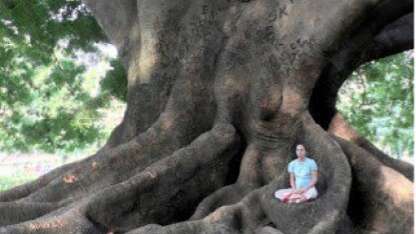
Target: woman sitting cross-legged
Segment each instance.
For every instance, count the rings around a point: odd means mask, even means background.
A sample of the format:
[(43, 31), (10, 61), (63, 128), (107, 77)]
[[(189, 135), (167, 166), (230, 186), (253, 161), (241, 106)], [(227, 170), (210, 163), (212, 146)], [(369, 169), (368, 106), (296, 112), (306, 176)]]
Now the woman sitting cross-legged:
[(313, 199), (317, 197), (318, 193), (315, 187), (318, 177), (317, 166), (316, 162), (312, 159), (305, 156), (306, 152), (304, 145), (298, 144), (296, 147), (296, 151), (297, 159), (296, 159), (289, 163), (288, 170), (290, 174), (290, 184), (291, 188), (287, 189), (280, 189), (275, 192), (275, 197), (282, 201), (286, 203), (298, 203)]

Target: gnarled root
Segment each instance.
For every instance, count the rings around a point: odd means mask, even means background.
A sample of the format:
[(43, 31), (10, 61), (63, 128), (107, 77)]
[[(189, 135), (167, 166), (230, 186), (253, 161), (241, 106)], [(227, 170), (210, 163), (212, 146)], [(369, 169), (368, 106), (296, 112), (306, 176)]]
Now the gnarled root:
[[(30, 221), (4, 227), (0, 230), (5, 233), (33, 233), (37, 232), (48, 233), (62, 233), (62, 230), (69, 230), (64, 233), (101, 233), (105, 231), (115, 231), (126, 230), (149, 223), (160, 222), (168, 224), (189, 217), (178, 217), (176, 211), (186, 212), (192, 204), (196, 204), (207, 194), (224, 185), (224, 179), (228, 169), (228, 162), (238, 148), (236, 144), (239, 143), (232, 126), (220, 125), (214, 127), (213, 130), (200, 136), (188, 146), (177, 151), (172, 155), (154, 163), (125, 181), (109, 186), (98, 193), (90, 194), (78, 202), (74, 202), (47, 215)], [(88, 225), (84, 225), (83, 230), (76, 230), (76, 226), (87, 221)], [(131, 222), (137, 218), (138, 222)]]
[(34, 181), (1, 193), (0, 194), (0, 201), (3, 201), (2, 207), (27, 207), (24, 212), (22, 209), (12, 210), (4, 214), (0, 223), (5, 224), (9, 224), (21, 222), (35, 218), (44, 214), (47, 208), (49, 212), (85, 198), (107, 187), (121, 182), (140, 172), (147, 166), (171, 154), (180, 147), (184, 143), (176, 141), (172, 141), (174, 132), (178, 137), (178, 132), (163, 127), (166, 121), (162, 118), (146, 131), (128, 142), (108, 150), (102, 150), (90, 157), (58, 168)]
[(348, 209), (348, 215), (354, 226), (354, 231), (358, 233), (370, 231), (375, 231), (383, 233), (409, 233), (413, 232), (413, 194), (412, 190), (413, 168), (411, 164), (389, 157), (363, 137), (359, 135), (357, 131), (348, 124), (338, 112), (332, 120), (328, 131), (333, 134), (332, 138), (338, 142), (348, 158), (352, 171), (352, 187)]
[(368, 155), (375, 158), (386, 166), (390, 167), (404, 175), (407, 178), (412, 181), (414, 177), (413, 173), (414, 169), (413, 165), (404, 161), (398, 160), (391, 157), (387, 155), (376, 147), (370, 142), (362, 136), (342, 117), (340, 113), (338, 113), (332, 118), (328, 132), (336, 136), (351, 142), (370, 153), (366, 155)]
[(64, 173), (74, 167), (77, 163), (70, 163), (58, 168), (53, 170), (47, 174), (42, 176), (36, 180), (27, 183), (19, 186), (17, 186), (9, 190), (2, 192), (0, 192), (0, 202), (7, 202), (16, 200), (24, 197), (29, 195), (29, 194), (34, 192), (45, 186), (53, 180), (58, 176)]
[(253, 189), (236, 202), (228, 205), (229, 201), (204, 217), (196, 218), (199, 216), (203, 216), (201, 210), (207, 211), (206, 204), (212, 207), (225, 201), (224, 196), (228, 196), (237, 190), (236, 184), (220, 189), (207, 198), (201, 203), (193, 217), (193, 220), (164, 226), (151, 224), (129, 232), (129, 234), (156, 233), (279, 233), (335, 233), (338, 229), (340, 223), (345, 219), (345, 212), (348, 200), (350, 181), (350, 170), (346, 159), (338, 145), (305, 114), (304, 123), (303, 140), (307, 143), (307, 148), (317, 152), (315, 157), (323, 171), (319, 186), (321, 195), (317, 200), (300, 204), (283, 204), (273, 197), (274, 191), (288, 186), (288, 177), (286, 170), (282, 171), (271, 181), (265, 185)]
[[(232, 158), (239, 152), (239, 138), (231, 124), (217, 124), (209, 131), (199, 136), (188, 145), (177, 148), (180, 144), (161, 149), (150, 144), (161, 144), (165, 138), (162, 133), (157, 139), (151, 131), (144, 133), (133, 140), (80, 162), (81, 166), (66, 170), (63, 174), (32, 193), (12, 201), (0, 203), (0, 211), (10, 209), (17, 210), (10, 213), (0, 212), (1, 233), (124, 233), (134, 234), (149, 233), (254, 233), (258, 234), (307, 233), (311, 234), (334, 233), (363, 233), (367, 231), (376, 231), (384, 233), (409, 233), (412, 229), (412, 182), (400, 173), (385, 165), (367, 151), (353, 143), (328, 134), (315, 123), (307, 112), (300, 117), (301, 125), (293, 141), (268, 141), (266, 145), (257, 140), (249, 141), (241, 162), (239, 178), (231, 185), (226, 184)], [(290, 160), (290, 149), (296, 140), (303, 143), (319, 166), (319, 178), (317, 186), (320, 195), (317, 199), (299, 204), (285, 204), (273, 197), (275, 191), (289, 186), (288, 181), (287, 164)], [(116, 172), (106, 175), (113, 167), (126, 171), (122, 176), (116, 177)], [(101, 182), (98, 175), (113, 176), (110, 182)], [(64, 190), (67, 194), (53, 195), (53, 189)], [(131, 164), (120, 162), (121, 157), (126, 157)], [(91, 177), (78, 173), (92, 173)], [(176, 147), (173, 153), (164, 155)]]
[(341, 146), (348, 158), (352, 169), (353, 179), (353, 189), (351, 192), (351, 197), (348, 212), (357, 229), (376, 231), (383, 233), (413, 233), (413, 199), (412, 182), (400, 173), (378, 161), (375, 157), (365, 150), (354, 144), (340, 138), (334, 137)]

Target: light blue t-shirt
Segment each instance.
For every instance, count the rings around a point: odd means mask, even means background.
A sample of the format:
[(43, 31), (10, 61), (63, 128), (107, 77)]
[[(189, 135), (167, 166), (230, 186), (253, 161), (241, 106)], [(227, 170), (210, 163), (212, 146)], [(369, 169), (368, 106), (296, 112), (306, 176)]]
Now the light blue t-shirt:
[(298, 160), (300, 159), (293, 160), (293, 161), (289, 163), (288, 169), (289, 173), (293, 173), (295, 177), (296, 190), (297, 189), (299, 189), (307, 187), (310, 183), (312, 179), (312, 172), (318, 170), (316, 162), (312, 159), (307, 157), (302, 161)]

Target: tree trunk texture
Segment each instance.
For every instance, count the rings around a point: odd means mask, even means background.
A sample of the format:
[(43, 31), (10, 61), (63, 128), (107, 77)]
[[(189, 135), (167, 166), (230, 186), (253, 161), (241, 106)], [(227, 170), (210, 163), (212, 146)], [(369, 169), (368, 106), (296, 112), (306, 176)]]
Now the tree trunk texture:
[[(338, 90), (354, 69), (363, 63), (408, 49), (413, 48), (413, 2), (407, 0), (182, 0), (84, 0), (110, 39), (118, 48), (120, 57), (128, 73), (128, 103), (123, 121), (113, 132), (106, 145), (95, 154), (85, 159), (59, 168), (34, 181), (0, 193), (0, 233), (108, 233), (164, 233), (255, 233), (259, 234), (384, 233), (413, 233), (413, 166), (387, 156), (358, 134), (336, 111), (335, 102)], [(289, 187), (287, 165), (294, 157), (294, 145), (299, 142), (303, 144), (319, 166), (318, 199), (300, 204), (283, 204), (273, 197), (274, 190)]]

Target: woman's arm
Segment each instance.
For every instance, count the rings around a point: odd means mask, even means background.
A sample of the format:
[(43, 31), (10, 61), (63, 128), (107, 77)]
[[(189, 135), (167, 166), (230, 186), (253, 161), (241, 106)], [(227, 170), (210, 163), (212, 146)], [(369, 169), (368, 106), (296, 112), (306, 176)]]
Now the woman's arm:
[(318, 178), (318, 172), (316, 171), (312, 171), (312, 179), (310, 183), (306, 188), (302, 189), (302, 193), (308, 191), (308, 190), (316, 185)]
[(293, 191), (297, 190), (296, 189), (295, 177), (293, 173), (290, 173), (290, 185)]

